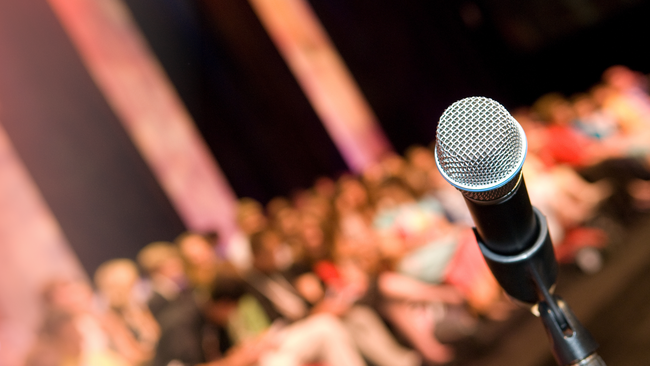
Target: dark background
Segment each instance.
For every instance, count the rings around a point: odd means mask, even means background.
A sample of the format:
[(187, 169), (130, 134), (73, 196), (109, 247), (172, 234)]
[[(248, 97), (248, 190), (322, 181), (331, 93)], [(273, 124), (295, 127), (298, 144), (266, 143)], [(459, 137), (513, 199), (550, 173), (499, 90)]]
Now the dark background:
[[(394, 148), (401, 153), (412, 143), (427, 144), (434, 140), (436, 123), (443, 110), (454, 101), (472, 95), (487, 95), (512, 108), (529, 104), (544, 93), (557, 90), (567, 94), (588, 89), (608, 66), (620, 63), (643, 72), (650, 72), (647, 21), (650, 17), (650, 1), (538, 0), (425, 1), (311, 0), (312, 5), (369, 102)], [(27, 2), (15, 0), (0, 3), (0, 120), (44, 198), (89, 274), (107, 258), (133, 257), (139, 248), (153, 240), (173, 240), (185, 227), (84, 66), (72, 44), (46, 1)], [(135, 18), (189, 110), (236, 193), (265, 202), (277, 195), (289, 195), (297, 189), (308, 188), (319, 175), (335, 176), (347, 170), (346, 164), (246, 0), (126, 0)]]
[[(391, 143), (400, 154), (413, 143), (428, 144), (434, 139), (437, 120), (446, 107), (460, 98), (475, 95), (492, 97), (511, 109), (528, 105), (545, 92), (558, 91), (569, 94), (586, 90), (599, 80), (602, 71), (613, 64), (624, 64), (643, 73), (650, 71), (650, 57), (644, 48), (649, 42), (647, 22), (650, 14), (650, 2), (642, 0), (484, 0), (478, 1), (310, 0), (311, 4), (374, 110)], [(127, 4), (168, 73), (238, 195), (253, 197), (264, 202), (276, 195), (290, 194), (294, 189), (309, 187), (318, 175), (334, 176), (346, 170), (346, 166), (289, 70), (247, 2), (238, 0), (126, 0)]]

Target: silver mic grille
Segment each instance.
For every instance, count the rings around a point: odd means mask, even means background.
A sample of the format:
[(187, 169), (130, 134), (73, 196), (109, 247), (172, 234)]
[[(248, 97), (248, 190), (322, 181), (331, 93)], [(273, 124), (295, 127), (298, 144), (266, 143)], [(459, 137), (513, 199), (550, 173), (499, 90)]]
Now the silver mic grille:
[(438, 124), (435, 150), (436, 162), (441, 173), (449, 182), (470, 198), (481, 200), (492, 200), (503, 196), (515, 187), (519, 180), (515, 177), (519, 172), (524, 162), (527, 146), (525, 135), (521, 127), (502, 105), (491, 99), (483, 97), (469, 97), (456, 102), (445, 110)]

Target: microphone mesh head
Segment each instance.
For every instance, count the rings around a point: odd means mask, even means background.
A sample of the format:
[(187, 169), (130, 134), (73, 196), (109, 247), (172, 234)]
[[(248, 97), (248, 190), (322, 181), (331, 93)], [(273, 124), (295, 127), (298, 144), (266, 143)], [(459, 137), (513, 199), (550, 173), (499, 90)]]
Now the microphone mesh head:
[(436, 159), (439, 169), (445, 178), (468, 197), (481, 200), (489, 200), (501, 197), (511, 191), (519, 180), (514, 178), (520, 170), (526, 155), (526, 140), (522, 128), (503, 106), (494, 100), (483, 97), (469, 97), (456, 102), (445, 110), (438, 123), (435, 151)]

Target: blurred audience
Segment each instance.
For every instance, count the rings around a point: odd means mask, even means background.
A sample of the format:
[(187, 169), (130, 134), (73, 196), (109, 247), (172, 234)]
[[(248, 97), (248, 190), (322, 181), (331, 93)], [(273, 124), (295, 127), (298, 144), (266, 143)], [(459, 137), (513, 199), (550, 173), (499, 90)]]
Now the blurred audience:
[(124, 355), (120, 353), (121, 335), (114, 332), (98, 306), (90, 284), (83, 280), (74, 279), (70, 280), (55, 280), (46, 286), (43, 293), (45, 319), (37, 341), (25, 364), (30, 366), (61, 365), (131, 366), (138, 364), (129, 359), (130, 354)]
[(138, 254), (138, 262), (148, 276), (151, 282), (152, 292), (148, 302), (149, 309), (160, 326), (160, 336), (155, 353), (151, 366), (166, 366), (170, 364), (191, 365), (199, 364), (206, 361), (201, 334), (204, 324), (204, 320), (201, 314), (201, 305), (186, 276), (184, 264), (178, 249), (173, 243), (163, 242), (154, 242), (144, 247)]
[(106, 307), (102, 313), (102, 319), (105, 328), (112, 337), (114, 349), (123, 356), (133, 365), (143, 365), (153, 358), (155, 348), (159, 335), (159, 327), (143, 299), (136, 296), (136, 287), (140, 278), (136, 264), (128, 259), (116, 259), (104, 263), (96, 271), (94, 281), (100, 296), (105, 302)]
[[(357, 176), (346, 174), (337, 179), (319, 178), (312, 188), (298, 192), (292, 198), (276, 197), (265, 205), (246, 197), (239, 201), (236, 220), (241, 231), (224, 246), (217, 246), (218, 234), (187, 232), (170, 242), (153, 242), (142, 249), (136, 258), (147, 279), (141, 279), (135, 264), (126, 258), (105, 262), (95, 273), (96, 296), (85, 281), (55, 281), (44, 290), (45, 314), (42, 328), (26, 364), (30, 366), (117, 365), (140, 366), (210, 365), (214, 366), (281, 365), (344, 365), (409, 366), (446, 363), (454, 359), (454, 348), (447, 342), (472, 335), (480, 319), (506, 320), (514, 307), (491, 276), (471, 232), (472, 220), (461, 195), (438, 173), (432, 149), (413, 145), (403, 157), (392, 152)], [(513, 115), (522, 124), (528, 139), (528, 156), (523, 169), (531, 200), (547, 217), (559, 262), (576, 262), (586, 273), (598, 271), (604, 264), (599, 253), (616, 235), (616, 229), (631, 224), (640, 213), (650, 211), (650, 104), (645, 77), (620, 65), (604, 71), (602, 83), (570, 98), (554, 92), (541, 97), (529, 108), (519, 108)]]

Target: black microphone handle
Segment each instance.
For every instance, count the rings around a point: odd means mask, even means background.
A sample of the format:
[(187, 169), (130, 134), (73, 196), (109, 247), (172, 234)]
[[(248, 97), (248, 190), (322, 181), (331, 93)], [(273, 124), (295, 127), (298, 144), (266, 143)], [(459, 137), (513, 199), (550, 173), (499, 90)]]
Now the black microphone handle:
[(472, 199), (464, 195), (467, 206), (474, 220), (476, 228), (482, 239), (484, 245), (494, 252), (503, 255), (511, 255), (520, 253), (526, 250), (535, 242), (539, 229), (522, 174), (518, 173), (512, 178), (520, 180), (514, 190), (502, 198), (491, 201), (481, 201)]

